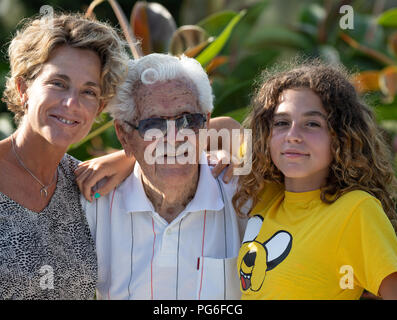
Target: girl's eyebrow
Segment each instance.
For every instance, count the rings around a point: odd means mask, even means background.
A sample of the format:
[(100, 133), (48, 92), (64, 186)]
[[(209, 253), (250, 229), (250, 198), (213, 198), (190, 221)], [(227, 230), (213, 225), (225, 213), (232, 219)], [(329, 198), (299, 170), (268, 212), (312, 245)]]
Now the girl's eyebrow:
[(323, 112), (315, 111), (310, 111), (305, 113), (302, 115), (307, 117), (310, 116), (318, 116), (324, 119), (325, 120), (327, 120), (327, 116), (322, 113)]
[[(309, 111), (304, 113), (303, 116), (306, 117), (314, 116), (318, 116), (324, 119), (325, 120), (327, 120), (327, 116), (323, 114), (323, 113), (319, 111), (313, 110), (314, 111)], [(290, 116), (290, 114), (286, 112), (279, 112), (281, 113), (276, 113), (275, 112), (274, 117), (281, 117)]]

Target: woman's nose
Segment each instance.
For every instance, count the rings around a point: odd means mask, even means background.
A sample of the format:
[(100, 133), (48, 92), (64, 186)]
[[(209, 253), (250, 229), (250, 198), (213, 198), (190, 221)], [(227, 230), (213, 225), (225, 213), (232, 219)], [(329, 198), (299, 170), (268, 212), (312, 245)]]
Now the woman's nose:
[(71, 90), (68, 90), (67, 94), (64, 98), (63, 101), (64, 105), (68, 107), (68, 108), (77, 107), (78, 107), (79, 103), (79, 96), (77, 90)]

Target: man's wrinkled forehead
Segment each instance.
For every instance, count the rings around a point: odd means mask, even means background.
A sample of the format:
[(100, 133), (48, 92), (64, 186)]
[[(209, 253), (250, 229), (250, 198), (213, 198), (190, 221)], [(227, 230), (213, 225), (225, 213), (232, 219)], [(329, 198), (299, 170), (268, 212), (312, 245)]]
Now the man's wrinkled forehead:
[(156, 113), (156, 109), (160, 112), (166, 111), (171, 112), (181, 110), (185, 107), (189, 107), (191, 109), (199, 110), (199, 103), (197, 91), (191, 83), (182, 79), (172, 79), (174, 80), (159, 81), (152, 84), (144, 84), (141, 82), (136, 86), (134, 87), (133, 91), (134, 100), (139, 114), (150, 113)]

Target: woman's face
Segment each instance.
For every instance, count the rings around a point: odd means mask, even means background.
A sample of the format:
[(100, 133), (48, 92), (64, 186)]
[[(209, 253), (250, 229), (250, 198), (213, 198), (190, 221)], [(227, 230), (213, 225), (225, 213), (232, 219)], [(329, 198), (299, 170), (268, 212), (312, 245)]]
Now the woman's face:
[(327, 124), (327, 114), (319, 97), (311, 89), (289, 89), (282, 92), (280, 103), (275, 110), (270, 141), (270, 148), (272, 161), (283, 174), (286, 188), (287, 191), (297, 192), (301, 192), (313, 190), (320, 188), (325, 182), (328, 175), (329, 167), (332, 160), (331, 146), (331, 139)]
[(44, 64), (40, 73), (23, 93), (22, 97), (23, 101), (27, 101), (27, 109), (21, 126), (27, 126), (31, 133), (40, 135), (53, 145), (66, 148), (71, 144), (77, 142), (87, 135), (97, 114), (99, 108), (101, 91), (100, 82), (101, 65), (99, 57), (94, 51), (86, 49), (78, 49), (63, 45), (53, 50), (48, 61)]

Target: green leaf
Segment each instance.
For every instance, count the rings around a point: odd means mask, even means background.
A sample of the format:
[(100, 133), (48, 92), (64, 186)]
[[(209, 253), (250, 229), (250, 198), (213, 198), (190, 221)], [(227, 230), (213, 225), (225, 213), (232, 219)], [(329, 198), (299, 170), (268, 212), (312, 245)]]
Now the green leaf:
[(384, 12), (381, 16), (378, 17), (377, 21), (379, 25), (390, 27), (397, 27), (397, 8), (393, 8)]
[(241, 123), (244, 121), (249, 112), (249, 111), (248, 107), (242, 107), (244, 108), (237, 109), (223, 114), (223, 116), (228, 116), (232, 118)]
[(83, 139), (79, 142), (74, 144), (69, 147), (68, 151), (72, 150), (77, 148), (86, 142), (90, 140), (94, 137), (100, 134), (109, 128), (113, 126), (113, 120), (110, 120), (100, 127), (93, 131), (89, 134)]
[(316, 27), (317, 28), (318, 26), (326, 16), (326, 12), (325, 8), (320, 5), (316, 3), (313, 3), (303, 7), (303, 8), (299, 14), (299, 21), (300, 23), (309, 24)]
[(302, 49), (311, 49), (312, 45), (311, 41), (305, 36), (294, 31), (292, 31), (283, 26), (269, 26), (255, 32), (246, 40), (246, 45), (252, 48), (256, 48), (257, 49), (265, 47), (267, 48), (270, 45), (279, 45)]
[(238, 78), (231, 83), (220, 88), (222, 90), (222, 94), (219, 94), (219, 90), (215, 90), (215, 96), (220, 98), (215, 99), (215, 105), (212, 114), (213, 117), (220, 116), (230, 112), (234, 110), (239, 109), (249, 104), (249, 94), (251, 90), (252, 86), (252, 80), (240, 81)]
[(236, 12), (228, 10), (213, 14), (196, 24), (201, 27), (206, 31), (209, 36), (218, 36), (227, 25), (237, 14)]
[(281, 54), (281, 50), (270, 48), (266, 50), (261, 50), (257, 52), (250, 52), (249, 54), (238, 60), (236, 67), (231, 72), (230, 76), (234, 78), (239, 79), (239, 81), (255, 79), (261, 72), (265, 68), (272, 65)]
[(239, 14), (234, 17), (225, 28), (216, 40), (211, 43), (201, 54), (195, 58), (204, 67), (220, 52), (225, 45), (231, 34), (235, 26), (245, 14), (247, 10), (242, 10)]

